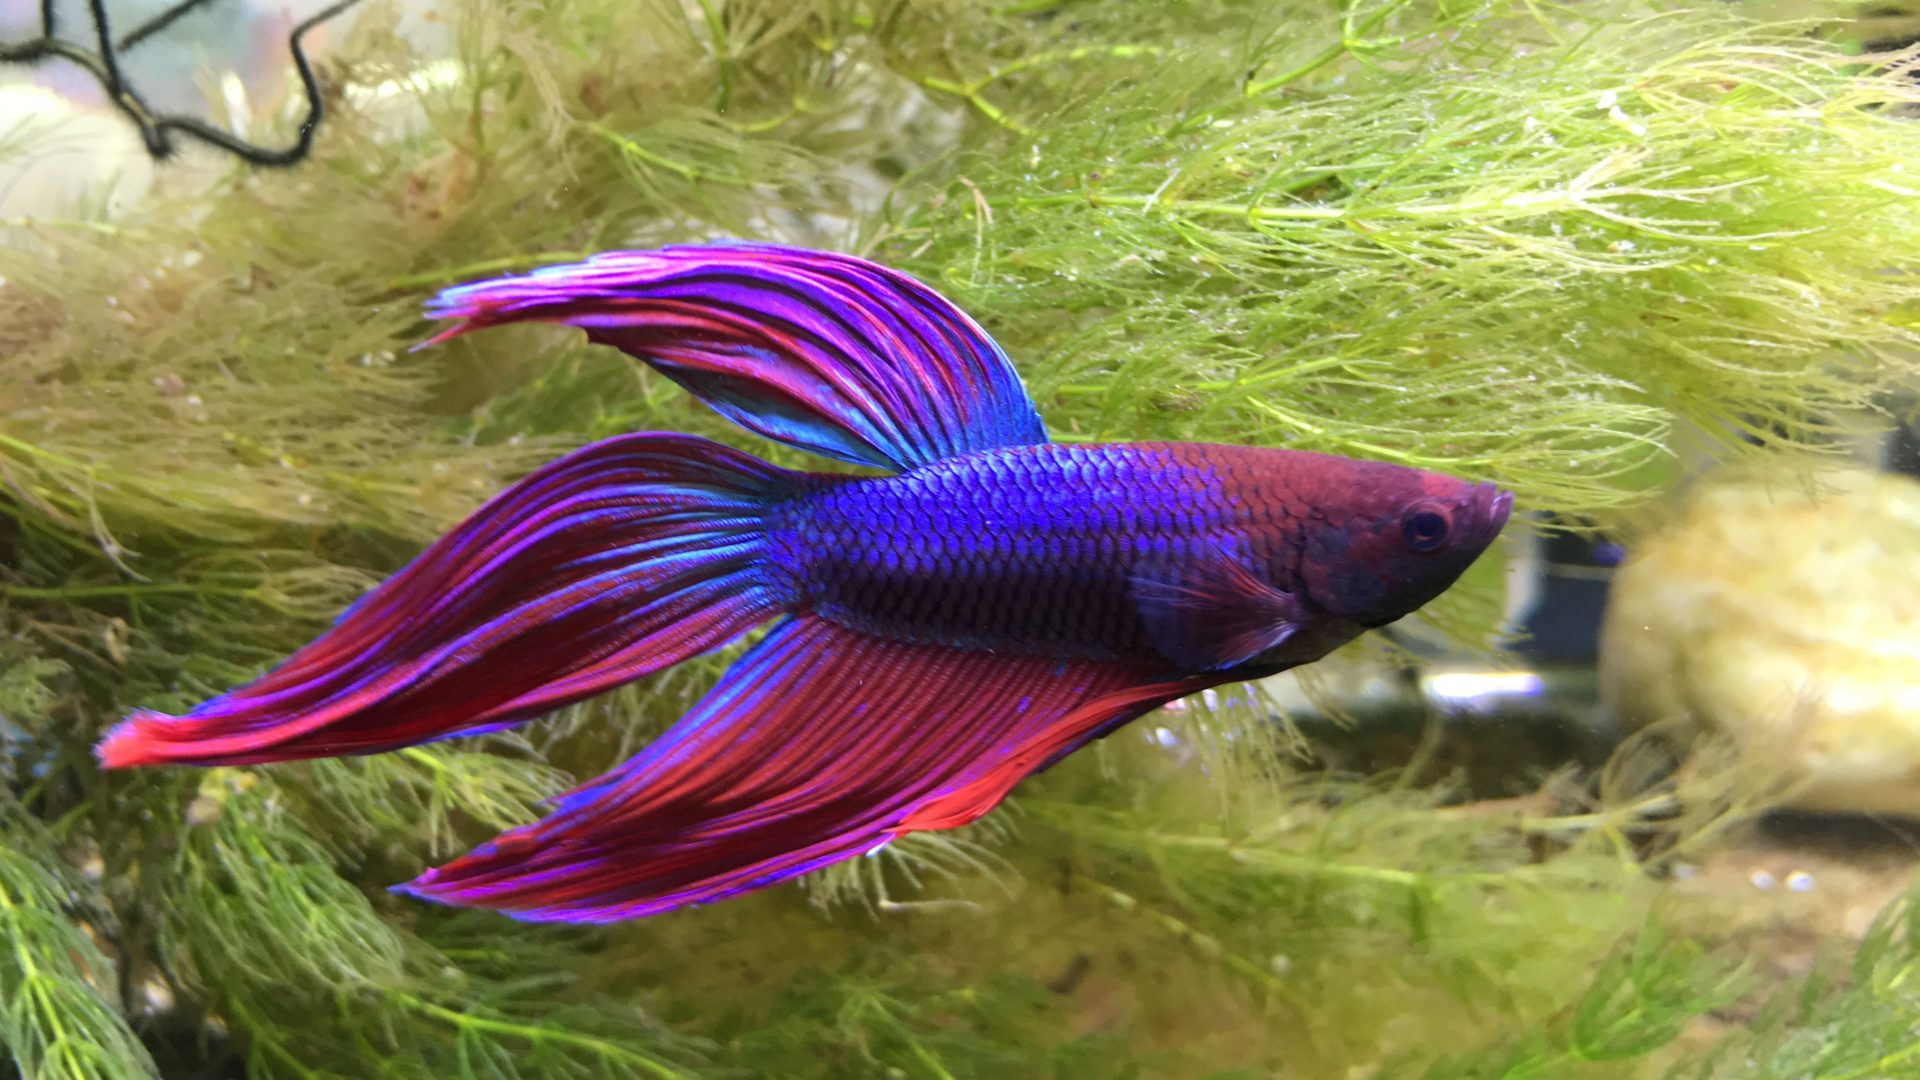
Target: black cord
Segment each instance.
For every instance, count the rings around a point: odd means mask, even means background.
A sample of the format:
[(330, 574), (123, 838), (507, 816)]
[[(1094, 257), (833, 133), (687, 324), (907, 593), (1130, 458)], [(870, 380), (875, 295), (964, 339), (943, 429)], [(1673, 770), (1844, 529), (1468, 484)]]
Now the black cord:
[(40, 0), (41, 36), (12, 45), (0, 45), (0, 63), (34, 65), (58, 57), (82, 67), (99, 83), (114, 106), (138, 127), (149, 155), (165, 160), (179, 150), (173, 136), (181, 135), (218, 147), (258, 167), (285, 167), (306, 159), (324, 114), (322, 92), (301, 40), (309, 31), (347, 11), (361, 0), (339, 0), (293, 27), (287, 45), (307, 102), (307, 111), (294, 144), (284, 149), (264, 148), (238, 138), (206, 122), (188, 115), (156, 113), (137, 89), (126, 80), (120, 68), (120, 54), (133, 49), (212, 0), (180, 0), (115, 41), (104, 0), (87, 0), (97, 46), (94, 52), (58, 36), (56, 0)]
[(182, 0), (171, 8), (161, 13), (122, 38), (117, 45), (118, 51), (125, 52), (134, 49), (144, 40), (166, 29), (181, 17), (206, 4), (211, 0)]

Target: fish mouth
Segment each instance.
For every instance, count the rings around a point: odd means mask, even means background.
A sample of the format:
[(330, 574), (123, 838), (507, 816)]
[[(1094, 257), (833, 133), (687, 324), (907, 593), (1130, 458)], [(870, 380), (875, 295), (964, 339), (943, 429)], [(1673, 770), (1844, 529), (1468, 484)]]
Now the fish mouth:
[(1483, 483), (1474, 486), (1472, 500), (1479, 527), (1477, 538), (1482, 545), (1490, 544), (1504, 528), (1510, 516), (1514, 497), (1512, 492), (1503, 490), (1491, 483)]

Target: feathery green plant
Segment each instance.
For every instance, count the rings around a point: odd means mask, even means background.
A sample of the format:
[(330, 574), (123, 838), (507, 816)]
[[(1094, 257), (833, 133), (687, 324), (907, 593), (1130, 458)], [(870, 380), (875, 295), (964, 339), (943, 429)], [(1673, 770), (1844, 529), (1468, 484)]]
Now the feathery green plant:
[[(449, 62), (432, 69), (375, 5), (331, 64), (332, 111), (312, 162), (288, 173), (221, 172), (114, 219), (14, 223), (0, 261), (0, 878), (0, 1041), (24, 1077), (178, 1075), (226, 1057), (263, 1076), (1638, 1076), (1671, 1063), (1677, 1033), (1748, 988), (1714, 940), (1687, 938), (1624, 838), (1640, 789), (1577, 823), (1447, 814), (1442, 790), (1300, 774), (1257, 705), (1168, 713), (1023, 787), (1017, 804), (964, 833), (923, 837), (794, 889), (606, 930), (530, 927), (403, 902), (381, 886), (535, 813), (568, 775), (593, 776), (688, 707), (715, 668), (696, 664), (507, 734), (369, 759), (244, 769), (101, 774), (87, 749), (129, 707), (183, 708), (270, 665), (505, 481), (567, 448), (625, 429), (673, 429), (754, 444), (648, 371), (554, 331), (514, 327), (417, 354), (420, 299), (438, 285), (619, 247), (732, 234), (854, 249), (912, 270), (952, 294), (1006, 342), (1060, 439), (1189, 438), (1297, 446), (1430, 466), (1510, 485), (1527, 508), (1604, 516), (1664, 484), (1676, 428), (1813, 446), (1913, 376), (1920, 232), (1911, 56), (1866, 60), (1815, 24), (1754, 23), (1729, 5), (1438, 0), (1019, 0), (739, 0), (488, 4), (469, 0), (448, 10)], [(1683, 1076), (1864, 1078), (1908, 1069), (1914, 936), (1887, 923), (1843, 981), (1777, 993), (1768, 1020)], [(1495, 626), (1498, 568), (1489, 563), (1428, 616), (1465, 643)]]

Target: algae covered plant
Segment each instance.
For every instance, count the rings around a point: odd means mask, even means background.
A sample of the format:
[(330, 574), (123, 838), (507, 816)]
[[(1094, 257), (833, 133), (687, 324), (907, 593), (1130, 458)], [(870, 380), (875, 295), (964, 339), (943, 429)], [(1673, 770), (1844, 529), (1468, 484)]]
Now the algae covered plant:
[[(1006, 348), (1056, 441), (1184, 440), (1322, 451), (1494, 482), (1553, 527), (1622, 528), (1703, 458), (1833, 454), (1900, 419), (1920, 370), (1920, 82), (1899, 13), (1752, 2), (861, 0), (368, 4), (316, 61), (325, 117), (303, 162), (260, 169), (199, 149), (155, 167), (149, 191), (0, 220), (0, 1045), (21, 1077), (275, 1076), (1882, 1077), (1919, 1072), (1916, 913), (1891, 892), (1710, 887), (1769, 790), (1707, 745), (1677, 770), (1657, 740), (1636, 735), (1600, 763), (1517, 769), (1495, 800), (1446, 767), (1435, 725), (1390, 769), (1327, 768), (1340, 727), (1299, 729), (1264, 690), (1223, 690), (1175, 704), (1019, 786), (1005, 806), (962, 830), (920, 833), (792, 885), (605, 928), (534, 925), (422, 904), (385, 888), (543, 814), (546, 800), (634, 754), (708, 689), (738, 647), (513, 729), (371, 756), (266, 765), (102, 771), (91, 747), (133, 709), (178, 712), (267, 670), (507, 483), (588, 442), (638, 430), (702, 434), (795, 469), (819, 463), (730, 426), (658, 373), (555, 327), (514, 326), (424, 349), (423, 302), (446, 285), (628, 249), (733, 237), (851, 252), (914, 274), (972, 313)], [(1412, 620), (1422, 647), (1373, 633), (1301, 675), (1308, 700), (1345, 669), (1418, 666), (1437, 646), (1490, 659), (1503, 638), (1501, 562), (1489, 557)], [(281, 146), (303, 112), (297, 93), (284, 108), (224, 106), (223, 125)], [(22, 122), (0, 138), (0, 164), (57, 153), (57, 128)]]

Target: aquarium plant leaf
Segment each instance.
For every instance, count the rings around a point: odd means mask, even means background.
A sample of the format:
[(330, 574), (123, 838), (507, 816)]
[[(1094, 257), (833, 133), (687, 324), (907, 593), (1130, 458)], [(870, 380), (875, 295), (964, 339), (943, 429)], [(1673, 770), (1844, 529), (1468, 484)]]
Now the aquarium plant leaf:
[(70, 903), (75, 891), (71, 869), (59, 864), (43, 831), (20, 820), (20, 807), (0, 799), (0, 826), (10, 842), (0, 845), (0, 1053), (9, 1058), (21, 1076), (43, 1080), (140, 1080), (161, 1075), (152, 1057), (111, 999), (119, 974)]

